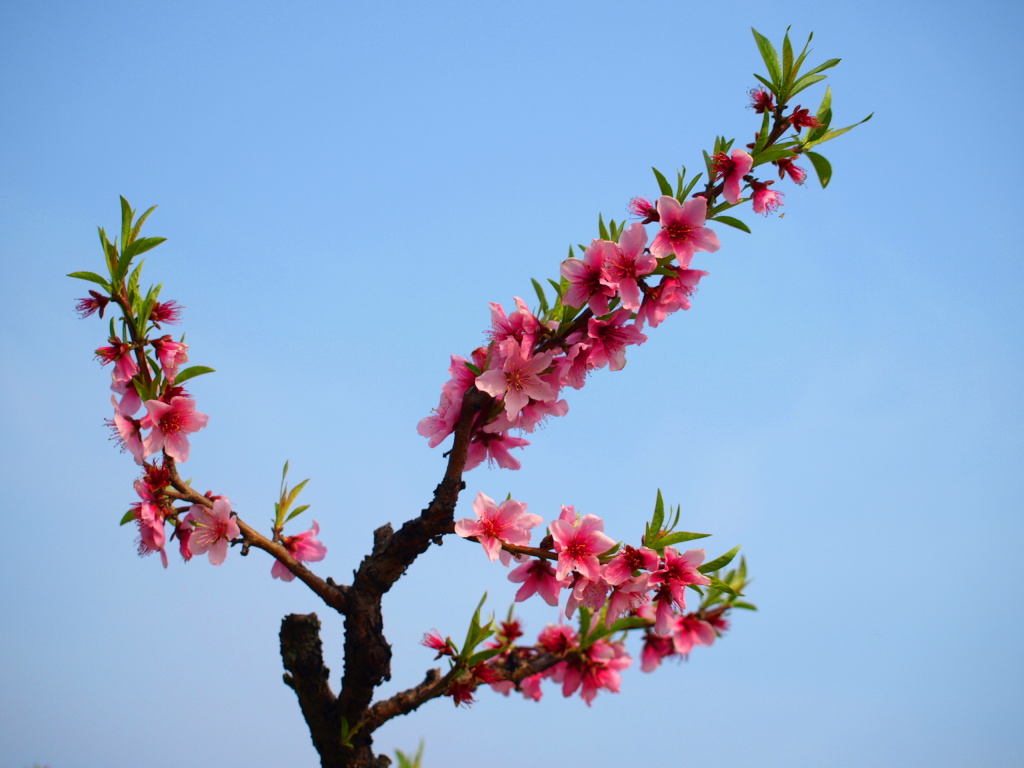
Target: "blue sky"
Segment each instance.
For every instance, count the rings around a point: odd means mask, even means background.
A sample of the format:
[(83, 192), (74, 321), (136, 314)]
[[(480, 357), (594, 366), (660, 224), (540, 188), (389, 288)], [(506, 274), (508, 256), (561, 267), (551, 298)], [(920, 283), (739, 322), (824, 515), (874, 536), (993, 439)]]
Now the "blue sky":
[[(756, 126), (745, 96), (759, 67), (751, 25), (778, 41), (788, 24), (797, 40), (814, 31), (812, 60), (843, 58), (831, 77), (837, 123), (876, 119), (823, 149), (836, 170), (830, 189), (786, 185), (785, 219), (745, 216), (754, 234), (718, 230), (723, 248), (693, 262), (708, 272), (690, 312), (670, 317), (615, 375), (603, 370), (569, 398), (570, 414), (532, 435), (519, 473), (482, 468), (469, 473), (460, 516), (476, 493), (512, 494), (549, 519), (563, 503), (603, 516), (613, 538), (638, 538), (658, 487), (716, 554), (742, 543), (755, 578), (748, 594), (761, 610), (739, 616), (725, 639), (651, 675), (628, 669), (619, 695), (600, 694), (591, 709), (551, 688), (540, 704), (483, 693), (470, 711), (440, 700), (378, 732), (379, 750), (412, 749), (425, 737), (427, 765), (628, 761), (749, 766), (1013, 766), (1021, 753), (1021, 599), (1016, 587), (1022, 524), (1022, 342), (1019, 155), (1004, 138), (1024, 117), (1019, 99), (1021, 10), (1006, 3), (837, 2), (795, 12), (764, 3), (525, 2), (509, 4), (7, 2), (0, 11), (0, 137), (0, 242), (4, 436), (0, 457), (9, 542), (0, 564), (0, 766), (316, 765), (293, 693), (282, 684), (276, 636), (284, 613), (320, 611), (329, 666), (341, 670), (341, 625), (300, 584), (271, 581), (269, 559), (233, 553), (223, 567), (137, 558), (131, 530), (116, 525), (133, 496), (134, 463), (107, 441), (108, 377), (91, 358), (105, 328), (71, 311), (86, 286), (63, 275), (101, 266), (95, 226), (116, 229), (120, 194), (140, 210), (159, 204), (146, 229), (169, 240), (147, 257), (146, 276), (183, 305), (191, 361), (218, 369), (190, 387), (211, 425), (194, 439), (188, 469), (198, 487), (227, 495), (245, 519), (267, 525), (282, 463), (289, 460), (331, 553), (317, 571), (345, 582), (383, 521), (402, 522), (427, 504), (444, 464), (414, 429), (436, 403), (451, 353), (466, 354), (482, 340), (490, 302), (531, 296), (529, 278), (554, 277), (568, 245), (595, 237), (597, 213), (620, 219), (631, 195), (657, 193), (649, 168), (695, 167), (717, 133), (747, 141)], [(452, 540), (422, 558), (384, 601), (386, 630), (396, 653), (389, 692), (418, 683), (432, 658), (417, 642), (428, 629), (458, 636), (483, 590), (502, 614), (515, 590), (475, 546)], [(522, 611), (531, 633), (556, 617), (542, 605)]]

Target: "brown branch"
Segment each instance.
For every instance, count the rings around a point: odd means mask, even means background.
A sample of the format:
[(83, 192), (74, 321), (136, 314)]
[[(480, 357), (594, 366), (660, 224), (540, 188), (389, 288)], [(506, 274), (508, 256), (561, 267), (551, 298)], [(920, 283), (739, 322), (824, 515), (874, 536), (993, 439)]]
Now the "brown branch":
[[(252, 546), (265, 551), (281, 562), (328, 605), (340, 613), (344, 613), (347, 603), (348, 587), (334, 584), (331, 580), (325, 581), (292, 557), (286, 547), (264, 536), (245, 522), (236, 514), (235, 518), (242, 536), (245, 546)], [(212, 508), (214, 503), (210, 498), (199, 493), (181, 478), (173, 458), (164, 453), (164, 466), (168, 471), (172, 485), (178, 493), (180, 499)]]
[(389, 523), (375, 530), (373, 550), (363, 560), (354, 575), (345, 610), (344, 671), (339, 699), (342, 714), (352, 722), (363, 720), (370, 705), (374, 689), (390, 677), (391, 648), (384, 637), (381, 598), (432, 542), (440, 544), (443, 535), (454, 532), (454, 513), (460, 491), (465, 487), (462, 478), (473, 428), (479, 414), (493, 402), (491, 396), (471, 387), (465, 394), (445, 475), (435, 490), (433, 499), (417, 518), (407, 521), (396, 534)]
[(321, 626), (317, 614), (288, 614), (282, 621), (280, 636), (281, 659), (287, 672), (283, 677), (285, 684), (295, 691), (301, 710), (309, 728), (313, 744), (321, 758), (321, 765), (345, 765), (349, 755), (341, 743), (341, 723), (336, 698), (329, 685), (329, 669), (324, 663), (319, 632)]

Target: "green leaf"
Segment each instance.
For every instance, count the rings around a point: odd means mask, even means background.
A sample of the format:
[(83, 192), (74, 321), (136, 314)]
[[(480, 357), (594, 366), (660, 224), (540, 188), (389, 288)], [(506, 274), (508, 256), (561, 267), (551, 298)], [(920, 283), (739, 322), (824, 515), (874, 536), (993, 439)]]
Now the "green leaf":
[(756, 606), (750, 603), (743, 601), (736, 601), (729, 603), (732, 608), (751, 610), (757, 611)]
[(691, 180), (681, 194), (677, 196), (677, 200), (681, 202), (687, 198), (704, 173), (697, 173)]
[(733, 217), (725, 216), (717, 216), (711, 220), (742, 230), (747, 233), (751, 233), (751, 231), (747, 225), (742, 221)]
[(793, 66), (793, 74), (794, 78), (798, 74), (809, 51), (809, 46), (813, 36), (813, 32), (809, 34), (808, 39), (801, 53), (797, 58)]
[(86, 271), (79, 271), (77, 272), (68, 273), (68, 277), (89, 281), (97, 284), (103, 288), (107, 293), (111, 292), (111, 287), (109, 283), (106, 279), (95, 273)]
[(718, 578), (711, 575), (711, 587), (716, 590), (736, 596), (743, 596), (740, 592), (736, 591), (732, 586)]
[(183, 382), (198, 376), (214, 372), (215, 369), (204, 366), (191, 366), (182, 370), (181, 370), (175, 378), (175, 385), (179, 385)]
[(662, 195), (671, 196), (672, 194), (672, 188), (664, 175), (656, 168), (652, 167), (652, 170), (655, 176)]
[(826, 79), (826, 76), (822, 75), (816, 75), (806, 74), (794, 83), (793, 87), (790, 93), (790, 98), (794, 95), (816, 83)]
[(780, 69), (779, 57), (772, 43), (765, 37), (752, 28), (752, 32), (755, 38), (759, 51), (766, 66), (773, 85), (777, 88), (781, 87), (782, 83), (782, 77)]
[(129, 509), (125, 514), (120, 521), (119, 525), (122, 526), (126, 524), (135, 520), (136, 516), (135, 510)]
[(121, 211), (121, 237), (120, 239), (122, 252), (130, 242), (132, 225), (134, 214), (127, 200), (122, 196), (120, 197)]
[(774, 84), (768, 80), (761, 76), (755, 73), (754, 77), (764, 85), (774, 94), (777, 90)]
[(762, 164), (786, 158), (793, 157), (794, 153), (790, 147), (792, 145), (784, 147), (771, 147), (759, 153), (754, 159), (754, 167)]
[(151, 207), (138, 218), (135, 223), (130, 234), (131, 241), (134, 241), (137, 237), (143, 224), (149, 216), (157, 207), (156, 205)]
[(466, 661), (466, 666), (471, 667), (488, 660), (496, 656), (502, 652), (505, 648), (500, 647), (496, 648), (489, 648), (473, 654)]
[(835, 58), (836, 59), (831, 59), (805, 73), (804, 77), (815, 75), (821, 72), (836, 66), (840, 63), (841, 59)]
[(698, 567), (698, 571), (705, 574), (721, 569), (731, 562), (740, 549), (739, 545), (728, 552), (710, 562)]
[(531, 282), (538, 297), (540, 306), (540, 313), (543, 314), (547, 313), (549, 308), (545, 294), (539, 282), (535, 279), (531, 278)]
[(606, 226), (603, 220), (603, 216), (599, 213), (599, 232), (601, 239), (606, 241), (611, 239)]
[(396, 750), (396, 756), (398, 760), (398, 768), (421, 768), (422, 758), (424, 747), (424, 743), (421, 739), (417, 752), (411, 759), (404, 753), (400, 750)]
[(286, 518), (285, 523), (296, 517), (308, 509), (311, 506), (307, 504), (299, 507), (292, 511)]
[(636, 616), (629, 616), (617, 620), (610, 626), (610, 633), (625, 631), (632, 629), (650, 626), (650, 621)]
[(657, 537), (663, 526), (664, 522), (664, 503), (661, 491), (658, 489), (654, 511), (651, 523), (651, 532), (654, 537)]
[(791, 84), (795, 73), (793, 71), (793, 51), (792, 46), (787, 29), (783, 42), (782, 71), (785, 90)]
[(673, 532), (659, 539), (657, 543), (660, 548), (674, 545), (678, 543), (709, 537), (711, 534), (696, 533), (690, 532)]
[(806, 142), (803, 146), (808, 147), (813, 146), (833, 139), (872, 119), (874, 113), (870, 113), (867, 117), (856, 123), (846, 127), (832, 131), (827, 132), (824, 136), (812, 142)]
[(816, 172), (822, 187), (825, 188), (831, 180), (832, 170), (830, 163), (826, 158), (817, 153), (807, 151), (805, 155), (811, 162)]
[(135, 241), (123, 248), (123, 256), (127, 256), (130, 259), (155, 247), (166, 241), (165, 237), (152, 237), (148, 238), (142, 238)]

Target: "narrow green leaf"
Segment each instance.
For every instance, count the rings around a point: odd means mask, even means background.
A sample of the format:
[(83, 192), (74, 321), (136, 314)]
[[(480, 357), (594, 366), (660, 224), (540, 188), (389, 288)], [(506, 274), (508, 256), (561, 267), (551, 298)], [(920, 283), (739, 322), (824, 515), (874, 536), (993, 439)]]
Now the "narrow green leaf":
[(658, 540), (658, 546), (661, 547), (671, 546), (678, 543), (709, 537), (711, 534), (696, 533), (690, 532), (673, 532)]
[(652, 521), (652, 526), (654, 533), (658, 533), (662, 528), (664, 521), (664, 513), (665, 507), (662, 494), (660, 488), (657, 490), (656, 501)]
[(111, 287), (108, 281), (96, 273), (85, 271), (71, 272), (66, 276), (92, 282), (97, 284), (103, 288), (108, 293), (111, 291)]
[(123, 246), (123, 254), (129, 258), (133, 258), (157, 246), (166, 241), (165, 237), (151, 237), (149, 238), (141, 238), (131, 243), (127, 246)]
[(618, 619), (610, 626), (610, 633), (650, 626), (650, 621), (636, 616), (631, 616)]
[(531, 278), (531, 282), (538, 297), (540, 306), (540, 311), (542, 314), (547, 313), (549, 308), (545, 294), (539, 282), (535, 279)]
[(734, 608), (741, 609), (752, 610), (756, 611), (757, 610), (756, 606), (750, 603), (743, 601), (735, 601), (730, 603), (730, 606)]
[(664, 175), (656, 168), (652, 167), (652, 170), (655, 176), (662, 195), (671, 196), (672, 194), (672, 188)]
[(768, 139), (770, 132), (770, 122), (771, 114), (767, 109), (763, 114), (762, 125), (756, 139), (754, 148), (752, 154), (756, 156), (763, 151)]
[(804, 155), (810, 160), (813, 165), (822, 187), (825, 188), (831, 180), (832, 170), (830, 163), (825, 157), (817, 153), (808, 151)]
[(808, 39), (800, 55), (799, 55), (794, 63), (793, 68), (794, 77), (798, 74), (809, 51), (809, 46), (813, 36), (813, 31), (808, 37)]
[(135, 520), (136, 516), (135, 510), (129, 509), (125, 514), (120, 521), (119, 525), (122, 526), (126, 524)]
[(790, 92), (790, 98), (794, 95), (816, 83), (826, 79), (826, 76), (822, 75), (811, 75), (809, 74), (802, 77), (794, 83), (791, 91)]
[(698, 571), (705, 574), (721, 569), (730, 563), (738, 552), (741, 546), (737, 546), (728, 552), (710, 562), (698, 567)]
[(123, 251), (130, 242), (132, 222), (134, 217), (134, 213), (131, 208), (127, 200), (122, 196), (120, 197), (121, 211), (121, 247)]
[(294, 502), (303, 488), (309, 482), (310, 478), (307, 478), (290, 490), (285, 500), (285, 504), (290, 507)]
[(764, 85), (774, 94), (777, 96), (776, 90), (777, 90), (773, 83), (761, 76), (755, 73), (753, 76)]
[(500, 647), (498, 648), (489, 648), (475, 653), (468, 658), (466, 662), (467, 666), (471, 667), (488, 660), (500, 654), (504, 649)]
[(747, 233), (751, 233), (751, 231), (747, 225), (742, 221), (736, 218), (727, 216), (716, 216), (713, 221), (721, 223), (741, 230)]
[(702, 173), (697, 173), (691, 180), (681, 194), (676, 197), (681, 202), (688, 198), (702, 176)]
[(732, 586), (716, 577), (712, 576), (711, 578), (711, 587), (716, 590), (736, 596), (742, 596), (741, 593), (734, 590)]
[(836, 59), (831, 59), (805, 73), (804, 77), (811, 75), (815, 75), (821, 72), (836, 66), (840, 63), (841, 59), (835, 58)]
[(791, 147), (785, 146), (769, 146), (766, 150), (753, 159), (755, 167), (769, 163), (775, 160), (781, 160), (784, 158), (790, 158), (794, 157), (794, 153)]
[(215, 369), (204, 366), (191, 366), (182, 370), (181, 370), (175, 378), (175, 384), (179, 385), (183, 382), (198, 376), (214, 372)]
[(311, 506), (309, 505), (302, 505), (291, 512), (286, 518), (285, 523), (296, 517), (306, 510)]
[(752, 31), (759, 50), (767, 68), (773, 85), (778, 89), (782, 84), (782, 79), (778, 54), (770, 41), (765, 37), (752, 28)]
[(149, 216), (157, 207), (155, 204), (142, 214), (136, 221), (132, 229), (130, 236), (132, 241), (136, 239), (144, 223)]
[(784, 90), (788, 90), (788, 88), (792, 83), (795, 74), (793, 70), (793, 60), (794, 56), (792, 46), (787, 29), (783, 42), (782, 67), (782, 72), (784, 84)]

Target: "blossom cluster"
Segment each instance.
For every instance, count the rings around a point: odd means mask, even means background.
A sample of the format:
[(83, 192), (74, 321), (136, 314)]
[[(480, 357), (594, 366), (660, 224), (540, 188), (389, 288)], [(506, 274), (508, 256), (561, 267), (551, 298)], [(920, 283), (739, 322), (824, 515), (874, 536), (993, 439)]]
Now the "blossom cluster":
[[(123, 451), (128, 450), (144, 471), (134, 486), (140, 501), (133, 503), (121, 523), (136, 522), (140, 556), (158, 552), (165, 568), (169, 564), (165, 547), (169, 539), (178, 538), (181, 557), (187, 562), (194, 555), (207, 554), (211, 563), (218, 566), (225, 561), (230, 543), (240, 539), (240, 527), (228, 499), (208, 492), (202, 502), (180, 507), (174, 503), (199, 495), (184, 496), (174, 482), (175, 466), (188, 460), (190, 452), (189, 436), (208, 425), (209, 416), (196, 410), (196, 403), (182, 385), (185, 381), (213, 370), (202, 366), (182, 367), (189, 361), (187, 344), (161, 331), (164, 324), (179, 325), (183, 308), (175, 301), (158, 301), (159, 285), (142, 295), (138, 286), (141, 263), (128, 275), (134, 257), (162, 243), (164, 238), (139, 238), (140, 227), (153, 208), (136, 220), (128, 203), (122, 198), (122, 251), (100, 230), (110, 278), (87, 271), (69, 275), (98, 284), (104, 291), (89, 290), (89, 296), (78, 300), (75, 308), (82, 319), (97, 314), (101, 319), (111, 304), (121, 311), (120, 333), (115, 332), (115, 319), (110, 320), (108, 344), (95, 350), (95, 358), (104, 366), (110, 365), (113, 415), (106, 422)], [(298, 562), (322, 560), (327, 550), (315, 537), (320, 530), (316, 521), (306, 533), (283, 536), (283, 517), (275, 524), (275, 539)], [(278, 559), (272, 569), (272, 577), (291, 581), (293, 575)]]
[[(512, 566), (508, 579), (520, 585), (514, 600), (519, 603), (537, 594), (549, 605), (559, 607), (567, 620), (581, 610), (581, 632), (561, 622), (543, 629), (534, 648), (513, 647), (510, 626), (518, 630), (518, 623), (506, 624), (489, 647), (502, 650), (499, 654), (466, 670), (448, 692), (458, 702), (472, 702), (471, 691), (483, 682), (506, 694), (515, 686), (527, 697), (538, 701), (541, 696), (540, 682), (549, 678), (561, 684), (565, 697), (579, 691), (588, 705), (600, 689), (618, 692), (620, 671), (632, 663), (622, 640), (612, 636), (630, 629), (643, 629), (642, 670), (653, 671), (666, 656), (686, 656), (695, 645), (710, 645), (729, 625), (722, 615), (732, 606), (726, 601), (716, 607), (706, 600), (696, 611), (687, 611), (686, 593), (689, 588), (712, 587), (712, 579), (705, 572), (703, 548), (680, 552), (663, 541), (697, 537), (689, 533), (666, 538), (661, 530), (648, 531), (653, 546), (620, 546), (604, 532), (604, 522), (598, 515), (577, 513), (573, 506), (562, 506), (559, 516), (547, 524), (547, 531), (538, 548), (530, 547), (531, 531), (543, 523), (541, 516), (527, 512), (527, 505), (511, 498), (499, 504), (481, 492), (472, 504), (476, 517), (457, 520), (454, 532), (481, 544), (488, 558)], [(556, 664), (524, 678), (517, 687), (502, 672), (517, 663), (526, 663), (544, 653), (559, 657)], [(454, 648), (437, 634), (427, 636), (423, 643), (444, 655), (454, 655)], [(715, 586), (728, 589), (720, 580)]]
[[(468, 359), (453, 354), (438, 406), (416, 428), (434, 448), (456, 429), (466, 393), (472, 388), (491, 396), (493, 405), (474, 416), (466, 470), (487, 461), (509, 469), (520, 469), (520, 462), (508, 452), (529, 444), (526, 439), (509, 434), (514, 429), (529, 433), (546, 417), (566, 415), (569, 406), (560, 395), (566, 387), (580, 389), (591, 371), (606, 367), (616, 372), (626, 366), (626, 348), (646, 342), (645, 327), (657, 327), (669, 314), (690, 308), (690, 298), (707, 272), (690, 267), (696, 251), (715, 252), (721, 247), (716, 233), (705, 224), (726, 209), (741, 203), (745, 185), (754, 212), (767, 215), (783, 204), (782, 194), (754, 176), (755, 156), (719, 140), (707, 161), (708, 186), (687, 199), (698, 178), (684, 189), (682, 172), (675, 196), (664, 177), (656, 171), (663, 194), (655, 202), (634, 196), (627, 209), (642, 220), (616, 228), (613, 220), (610, 233), (601, 222), (601, 236), (583, 249), (582, 259), (571, 255), (561, 266), (556, 305), (550, 310), (538, 284), (542, 308), (535, 314), (521, 297), (515, 297), (516, 309), (508, 315), (500, 304), (492, 303), (488, 344), (477, 348)], [(784, 129), (822, 128), (816, 118), (798, 105), (787, 118), (776, 107), (768, 90), (758, 89), (751, 93), (755, 112), (774, 112)], [(775, 150), (773, 162), (780, 174), (802, 185), (807, 173), (794, 164), (799, 150)], [(649, 246), (647, 224), (660, 226)], [(747, 229), (740, 221), (722, 216), (721, 222)], [(758, 152), (761, 134), (747, 148)]]

